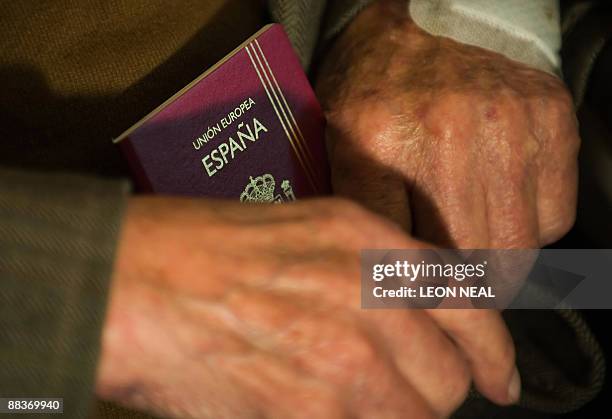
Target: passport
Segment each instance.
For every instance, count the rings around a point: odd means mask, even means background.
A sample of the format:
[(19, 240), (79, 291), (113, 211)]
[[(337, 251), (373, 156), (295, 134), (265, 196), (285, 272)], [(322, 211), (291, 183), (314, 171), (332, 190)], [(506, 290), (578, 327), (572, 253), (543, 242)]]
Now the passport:
[(272, 24), (264, 27), (220, 61), (174, 95), (114, 140), (118, 144), (126, 158), (137, 187), (143, 192), (176, 195), (201, 196), (235, 199), (245, 202), (280, 203), (310, 196), (330, 193), (329, 170), (324, 142), (325, 119), (321, 108), (288, 38), (280, 24)]

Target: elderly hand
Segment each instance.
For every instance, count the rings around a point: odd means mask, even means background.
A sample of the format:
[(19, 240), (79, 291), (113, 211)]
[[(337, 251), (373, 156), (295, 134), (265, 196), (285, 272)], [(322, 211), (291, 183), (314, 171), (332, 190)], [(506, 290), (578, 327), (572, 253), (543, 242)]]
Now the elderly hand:
[(466, 248), (535, 248), (558, 240), (573, 224), (576, 201), (578, 135), (571, 97), (558, 78), (510, 60), (496, 53), (426, 34), (408, 18), (405, 1), (380, 0), (360, 13), (341, 35), (325, 58), (319, 74), (317, 90), (329, 118), (328, 143), (332, 167), (333, 187), (336, 193), (355, 199), (376, 212), (386, 215), (419, 237), (439, 245)]
[(97, 377), (97, 393), (101, 397), (161, 416), (209, 418), (329, 418), (352, 417), (375, 418), (429, 418), (448, 416), (465, 398), (472, 378), (482, 393), (499, 404), (516, 402), (520, 385), (514, 369), (514, 349), (510, 336), (497, 313), (481, 310), (463, 312), (455, 310), (364, 310), (360, 308), (360, 248), (421, 248), (430, 246), (409, 238), (397, 226), (349, 202), (333, 199), (278, 205), (255, 206), (217, 201), (160, 197), (131, 199), (122, 231), (103, 337), (102, 354)]

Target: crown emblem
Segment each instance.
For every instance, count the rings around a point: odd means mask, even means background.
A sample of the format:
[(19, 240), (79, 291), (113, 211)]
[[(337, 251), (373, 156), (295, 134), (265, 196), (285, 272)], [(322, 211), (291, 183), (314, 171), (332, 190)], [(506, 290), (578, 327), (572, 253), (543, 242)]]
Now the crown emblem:
[(275, 181), (272, 175), (268, 174), (263, 175), (255, 178), (251, 176), (249, 177), (250, 181), (245, 188), (240, 197), (240, 202), (259, 202), (264, 203), (269, 202), (273, 202), (274, 200)]
[(240, 196), (240, 202), (261, 203), (279, 203), (287, 201), (292, 201), (296, 199), (289, 181), (285, 180), (282, 182), (281, 187), (284, 197), (280, 194), (275, 194), (276, 182), (274, 178), (271, 174), (264, 174), (254, 178), (249, 175), (249, 182)]

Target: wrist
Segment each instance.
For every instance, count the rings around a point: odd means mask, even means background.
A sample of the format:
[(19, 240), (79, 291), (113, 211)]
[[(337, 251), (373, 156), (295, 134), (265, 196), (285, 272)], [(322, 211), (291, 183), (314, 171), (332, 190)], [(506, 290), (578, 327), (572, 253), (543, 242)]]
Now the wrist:
[[(140, 208), (140, 198), (130, 198), (125, 211), (117, 251), (113, 275), (111, 281), (104, 325), (102, 333), (102, 345), (100, 359), (98, 365), (96, 385), (96, 394), (101, 398), (132, 407), (147, 408), (146, 404), (141, 401), (147, 399), (148, 385), (156, 380), (152, 376), (161, 366), (150, 365), (151, 352), (155, 350), (155, 342), (160, 341), (153, 327), (152, 321), (165, 309), (155, 288), (146, 282), (144, 271), (139, 272), (137, 251), (143, 247), (143, 243), (138, 243), (139, 228), (138, 223)], [(164, 357), (156, 358), (163, 361)]]

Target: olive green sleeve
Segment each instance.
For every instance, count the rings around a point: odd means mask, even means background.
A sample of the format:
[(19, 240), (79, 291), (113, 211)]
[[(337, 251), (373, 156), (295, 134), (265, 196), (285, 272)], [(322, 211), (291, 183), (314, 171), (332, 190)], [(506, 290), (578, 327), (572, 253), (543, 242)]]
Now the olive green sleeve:
[(64, 413), (70, 417), (86, 417), (93, 403), (93, 388), (109, 282), (112, 272), (113, 260), (119, 229), (129, 187), (126, 182), (62, 174), (22, 172), (0, 168), (0, 395), (30, 397), (64, 397)]

